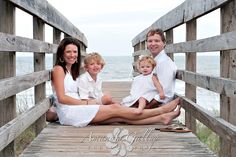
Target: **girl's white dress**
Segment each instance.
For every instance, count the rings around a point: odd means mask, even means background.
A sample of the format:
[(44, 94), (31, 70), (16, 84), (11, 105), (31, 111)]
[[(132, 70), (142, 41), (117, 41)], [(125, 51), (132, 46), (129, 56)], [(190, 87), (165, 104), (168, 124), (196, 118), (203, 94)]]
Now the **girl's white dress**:
[[(53, 89), (55, 100), (57, 113), (58, 115), (60, 124), (65, 125), (70, 125), (78, 127), (82, 127), (86, 126), (90, 123), (97, 113), (99, 109), (99, 105), (76, 105), (60, 104), (58, 101), (55, 91)], [(80, 99), (77, 90), (77, 86), (76, 81), (74, 81), (70, 73), (66, 73), (64, 81), (65, 94), (74, 98), (79, 99)]]
[(137, 102), (140, 97), (142, 97), (146, 99), (149, 103), (158, 93), (156, 87), (155, 87), (152, 79), (153, 73), (152, 73), (148, 75), (140, 75), (135, 77), (133, 81), (131, 86), (130, 95), (126, 97), (122, 100), (121, 105), (129, 107), (133, 105), (136, 101)]

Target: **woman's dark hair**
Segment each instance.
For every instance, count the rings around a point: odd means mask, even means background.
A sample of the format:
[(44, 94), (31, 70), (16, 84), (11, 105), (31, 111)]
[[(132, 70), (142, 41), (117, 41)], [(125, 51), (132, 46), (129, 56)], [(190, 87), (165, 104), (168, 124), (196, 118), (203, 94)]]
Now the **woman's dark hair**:
[(65, 75), (67, 71), (66, 66), (66, 64), (63, 57), (64, 53), (64, 51), (67, 45), (72, 44), (76, 46), (77, 46), (78, 50), (78, 53), (77, 62), (74, 63), (71, 68), (71, 72), (72, 74), (73, 80), (77, 80), (75, 79), (79, 76), (81, 63), (81, 55), (79, 41), (78, 39), (71, 37), (65, 37), (59, 44), (56, 54), (56, 58), (55, 65), (59, 65), (60, 66), (64, 69)]
[(146, 35), (146, 41), (150, 35), (151, 36), (152, 36), (156, 34), (160, 35), (161, 39), (163, 42), (164, 43), (166, 43), (166, 39), (164, 33), (162, 29), (151, 29), (151, 31), (150, 29)]

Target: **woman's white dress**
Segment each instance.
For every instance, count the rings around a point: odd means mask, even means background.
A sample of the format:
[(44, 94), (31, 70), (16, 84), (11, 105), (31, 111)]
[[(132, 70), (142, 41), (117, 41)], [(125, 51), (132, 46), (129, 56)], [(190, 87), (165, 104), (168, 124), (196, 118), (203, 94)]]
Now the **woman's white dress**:
[[(61, 104), (59, 103), (55, 92), (54, 93), (55, 100), (56, 106), (56, 108), (59, 119), (60, 124), (65, 125), (70, 125), (78, 127), (82, 127), (86, 126), (90, 123), (97, 113), (99, 109), (99, 105), (75, 105)], [(74, 81), (70, 73), (66, 73), (64, 81), (65, 94), (74, 98), (79, 99), (80, 99), (77, 90), (77, 86), (76, 81)]]
[(156, 87), (154, 85), (152, 78), (153, 74), (148, 74), (150, 75), (140, 75), (135, 77), (133, 81), (131, 86), (130, 95), (124, 98), (121, 103), (124, 106), (130, 107), (131, 106), (136, 102), (137, 102), (140, 97), (142, 97), (146, 99), (149, 103), (158, 93)]

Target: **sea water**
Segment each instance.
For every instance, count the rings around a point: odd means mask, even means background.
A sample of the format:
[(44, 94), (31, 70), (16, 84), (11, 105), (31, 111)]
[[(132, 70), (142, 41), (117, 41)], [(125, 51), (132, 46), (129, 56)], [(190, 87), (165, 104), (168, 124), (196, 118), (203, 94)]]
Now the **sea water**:
[[(105, 65), (101, 73), (101, 76), (104, 81), (132, 81), (132, 72), (133, 68), (132, 66), (133, 60), (133, 56), (104, 56)], [(219, 76), (220, 70), (219, 55), (197, 55), (197, 73), (199, 73), (214, 76)], [(197, 88), (197, 103), (203, 107), (209, 110), (219, 110), (219, 94), (217, 94), (201, 88)], [(25, 56), (21, 55), (16, 57), (16, 75), (22, 75), (33, 72), (33, 56), (28, 56), (30, 55)], [(18, 94), (17, 95), (17, 104), (19, 104), (19, 110), (24, 110), (28, 108), (33, 106), (34, 102), (33, 97), (33, 87), (27, 90)], [(185, 68), (185, 55), (175, 55), (174, 59), (176, 64), (178, 68), (184, 70)], [(176, 84), (176, 92), (182, 95), (185, 95), (184, 82), (177, 79)], [(46, 63), (45, 65), (46, 69), (51, 69), (53, 66), (52, 59), (52, 55), (46, 55)], [(46, 82), (46, 95), (52, 94), (50, 82)]]

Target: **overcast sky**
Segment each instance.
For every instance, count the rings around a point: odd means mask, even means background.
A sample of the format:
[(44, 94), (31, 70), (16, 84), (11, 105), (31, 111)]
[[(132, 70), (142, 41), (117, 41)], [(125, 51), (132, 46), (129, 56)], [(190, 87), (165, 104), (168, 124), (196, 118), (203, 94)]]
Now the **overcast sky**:
[[(105, 56), (131, 56), (133, 51), (132, 44), (132, 40), (135, 36), (153, 23), (162, 16), (167, 13), (174, 8), (181, 4), (185, 0), (118, 0), (68, 0), (64, 1), (54, 0), (47, 0), (51, 4), (68, 19), (82, 32), (84, 33), (88, 41), (88, 45), (87, 52), (95, 51), (100, 53)], [(27, 34), (23, 31), (28, 31), (33, 28), (26, 28), (29, 26), (22, 26), (20, 30), (16, 30), (16, 35)], [(20, 17), (24, 17), (25, 21), (31, 18), (18, 11), (17, 11)], [(183, 42), (185, 38), (184, 34), (177, 39)], [(46, 40), (51, 43), (51, 37), (50, 36), (46, 36)], [(213, 29), (218, 29), (218, 25), (212, 25)], [(185, 29), (183, 25), (182, 27), (176, 29), (181, 31)], [(22, 23), (22, 19), (18, 17), (18, 23)], [(49, 33), (46, 32), (46, 34), (51, 34), (51, 32)], [(207, 35), (209, 32), (207, 30)], [(17, 17), (16, 20), (17, 23)]]

